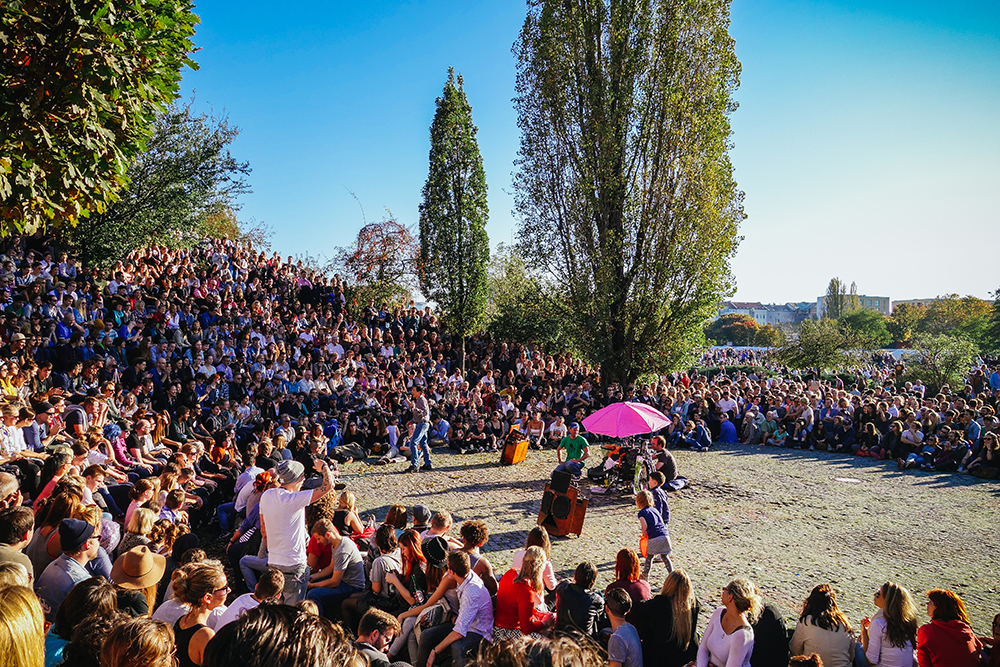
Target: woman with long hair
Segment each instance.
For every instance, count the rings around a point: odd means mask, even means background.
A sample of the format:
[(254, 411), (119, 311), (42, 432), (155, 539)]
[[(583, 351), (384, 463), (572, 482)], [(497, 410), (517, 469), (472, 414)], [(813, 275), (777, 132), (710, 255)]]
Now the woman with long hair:
[(878, 667), (912, 667), (917, 626), (916, 610), (909, 592), (904, 588), (892, 582), (886, 582), (874, 593), (874, 604), (879, 610), (872, 619), (864, 618), (861, 623), (860, 653), (856, 650), (856, 663), (874, 665)]
[(640, 578), (640, 562), (639, 557), (634, 550), (625, 548), (619, 551), (616, 557), (615, 573), (616, 579), (604, 591), (605, 597), (610, 590), (617, 588), (623, 588), (629, 595), (634, 606), (640, 602), (651, 599), (651, 590), (648, 582)]
[(93, 577), (80, 582), (70, 590), (56, 612), (54, 622), (45, 639), (46, 663), (51, 664), (58, 664), (63, 661), (65, 649), (70, 642), (74, 631), (88, 616), (113, 614), (117, 609), (117, 596), (114, 586), (102, 577)]
[(698, 650), (697, 665), (701, 667), (712, 665), (731, 667), (749, 667), (754, 644), (754, 633), (751, 626), (759, 619), (763, 609), (762, 601), (756, 584), (747, 579), (737, 578), (724, 587), (721, 595), (722, 605), (715, 610), (709, 622)]
[(143, 618), (130, 620), (111, 631), (106, 638), (101, 653), (101, 663), (103, 667), (174, 667), (174, 634), (170, 626), (162, 622)]
[(179, 667), (193, 667), (202, 665), (205, 647), (214, 636), (214, 631), (208, 627), (208, 619), (214, 609), (225, 603), (229, 588), (224, 571), (220, 566), (206, 563), (197, 563), (181, 569), (174, 575), (172, 585), (176, 595), (182, 602), (190, 605), (190, 610), (176, 621), (173, 628), (179, 663)]
[(522, 561), (527, 549), (533, 546), (537, 546), (541, 548), (545, 554), (546, 558), (545, 567), (543, 573), (543, 582), (547, 590), (553, 591), (559, 583), (555, 575), (551, 560), (551, 542), (547, 530), (542, 526), (536, 526), (530, 530), (526, 540), (525, 548), (517, 551), (513, 556), (512, 561), (512, 567), (516, 570), (520, 570)]
[(544, 590), (542, 574), (547, 559), (543, 550), (537, 546), (527, 548), (521, 564), (520, 572), (511, 567), (501, 579), (498, 590), (494, 623), (494, 641), (511, 640), (527, 635), (539, 637), (555, 620), (554, 616), (545, 610), (542, 601)]
[(917, 655), (919, 667), (977, 667), (980, 663), (980, 656), (983, 646), (972, 629), (964, 604), (959, 596), (950, 590), (934, 589), (927, 592), (926, 610), (931, 622), (918, 628), (916, 636)]
[(827, 583), (815, 586), (804, 603), (790, 645), (792, 656), (807, 656), (815, 653), (821, 656), (823, 665), (830, 667), (850, 667), (854, 659), (855, 639), (851, 625), (847, 617), (838, 607), (835, 592)]
[(428, 589), (426, 575), (427, 561), (422, 552), (420, 535), (416, 530), (408, 529), (403, 532), (398, 541), (398, 545), (402, 562), (402, 570), (399, 574), (392, 572), (386, 573), (386, 581), (394, 587), (399, 594), (410, 606), (421, 603), (426, 597)]
[(649, 600), (635, 605), (627, 619), (635, 627), (642, 641), (643, 653), (643, 664), (647, 667), (682, 667), (697, 658), (698, 644), (696, 631), (700, 605), (692, 592), (690, 579), (683, 570), (674, 570), (667, 577), (660, 593)]
[(45, 635), (44, 620), (40, 603), (36, 595), (29, 587), (13, 586), (0, 591), (0, 667), (43, 667), (45, 659), (44, 639)]

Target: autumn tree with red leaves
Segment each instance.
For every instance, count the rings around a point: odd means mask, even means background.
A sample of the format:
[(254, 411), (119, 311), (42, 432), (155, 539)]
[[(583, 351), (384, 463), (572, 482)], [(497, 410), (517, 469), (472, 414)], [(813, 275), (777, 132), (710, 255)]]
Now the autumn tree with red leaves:
[(400, 303), (408, 301), (416, 284), (416, 262), (419, 251), (417, 240), (410, 229), (390, 217), (381, 221), (365, 224), (359, 231), (353, 245), (336, 249), (334, 262), (353, 291), (352, 299), (361, 305), (373, 298), (378, 306), (384, 303)]

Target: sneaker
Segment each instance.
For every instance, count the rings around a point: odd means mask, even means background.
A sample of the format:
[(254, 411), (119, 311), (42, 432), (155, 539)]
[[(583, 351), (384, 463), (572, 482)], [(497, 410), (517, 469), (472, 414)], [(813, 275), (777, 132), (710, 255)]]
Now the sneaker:
[(432, 465), (430, 464), (424, 464), (418, 469), (421, 471), (432, 471), (433, 469)]
[(411, 465), (403, 472), (406, 473), (414, 473), (418, 472), (418, 468), (412, 465)]
[(958, 472), (961, 473), (965, 473), (966, 471), (966, 467), (963, 465), (958, 468)]
[(815, 451), (815, 446), (811, 445), (810, 444), (809, 451)]

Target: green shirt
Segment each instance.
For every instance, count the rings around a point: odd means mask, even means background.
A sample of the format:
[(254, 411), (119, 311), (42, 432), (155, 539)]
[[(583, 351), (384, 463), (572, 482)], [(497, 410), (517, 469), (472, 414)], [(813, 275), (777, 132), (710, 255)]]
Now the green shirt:
[(575, 439), (568, 436), (561, 438), (559, 447), (566, 450), (566, 460), (581, 459), (585, 450), (589, 445), (588, 441), (582, 436), (578, 435)]

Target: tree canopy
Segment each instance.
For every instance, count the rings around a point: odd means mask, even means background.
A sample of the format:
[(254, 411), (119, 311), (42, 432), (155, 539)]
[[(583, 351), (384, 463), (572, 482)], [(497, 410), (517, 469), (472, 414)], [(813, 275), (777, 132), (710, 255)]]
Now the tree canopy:
[[(478, 330), (484, 322), (487, 296), (487, 264), (489, 260), (489, 242), (485, 227), (488, 217), (486, 176), (476, 137), (478, 131), (472, 120), (472, 108), (465, 95), (462, 77), (450, 69), (442, 96), (436, 99), (436, 110), (430, 131), (429, 173), (424, 187), (419, 219), (420, 247), (418, 273), (423, 293), (440, 307), (443, 321), (451, 332), (463, 338)], [(464, 346), (460, 346), (460, 363), (464, 371)]]
[(418, 251), (418, 244), (411, 230), (394, 219), (388, 218), (381, 221), (365, 224), (359, 231), (353, 245), (337, 249), (334, 255), (334, 264), (351, 284), (353, 299), (362, 306), (372, 299), (378, 308), (384, 303), (400, 303), (410, 299), (412, 290), (416, 285), (416, 267)]
[(135, 0), (125, 3), (102, 0), (84, 2), (60, 0), (8, 0), (0, 4), (0, 234), (34, 231), (47, 225), (73, 224), (93, 211), (101, 212), (127, 180), (127, 169), (155, 129), (157, 114), (176, 98), (183, 66), (197, 67), (188, 55), (194, 51), (192, 38), (198, 19), (189, 0)]
[(128, 184), (117, 199), (102, 212), (93, 214), (65, 232), (68, 240), (76, 245), (85, 261), (101, 266), (115, 263), (136, 249), (153, 242), (169, 245), (184, 244), (205, 235), (238, 209), (238, 196), (251, 191), (245, 179), (250, 173), (249, 165), (234, 158), (228, 149), (240, 131), (225, 119), (193, 112), (189, 103), (172, 105), (155, 119), (153, 136), (147, 141), (146, 148), (132, 159), (127, 172)]
[(680, 367), (703, 338), (703, 324), (720, 302), (734, 290), (728, 264), (738, 245), (737, 230), (744, 215), (728, 152), (731, 146), (729, 115), (737, 106), (732, 97), (739, 83), (740, 67), (729, 32), (729, 1), (675, 0), (576, 3), (548, 0), (532, 0), (515, 50), (518, 62), (515, 104), (522, 136), (514, 180), (517, 211), (520, 216), (519, 240), (530, 264), (559, 284), (563, 298), (552, 303), (589, 361), (602, 364), (602, 382), (627, 381), (644, 373)]

